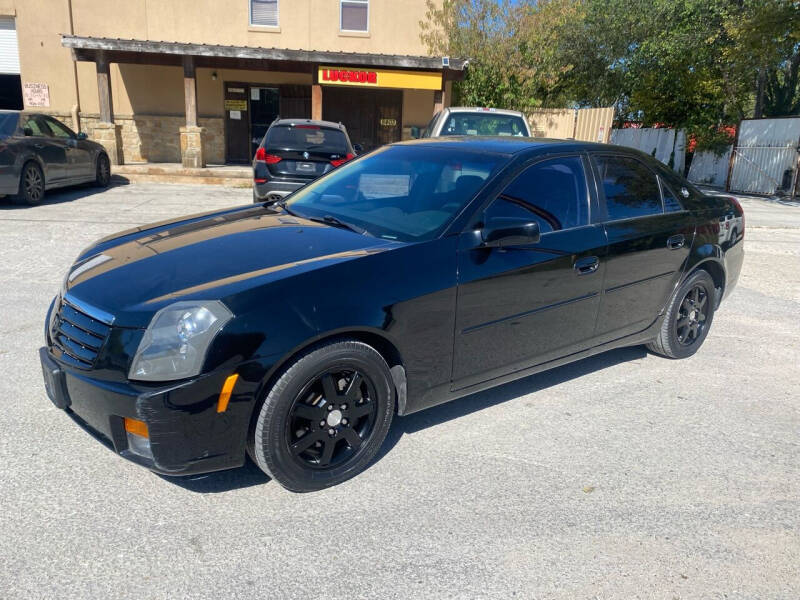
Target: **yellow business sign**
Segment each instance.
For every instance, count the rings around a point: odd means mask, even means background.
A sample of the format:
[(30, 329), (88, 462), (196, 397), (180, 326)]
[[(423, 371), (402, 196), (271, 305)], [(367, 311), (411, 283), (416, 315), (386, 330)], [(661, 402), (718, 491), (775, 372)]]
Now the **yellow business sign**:
[(365, 88), (390, 88), (440, 90), (442, 86), (442, 74), (438, 72), (406, 71), (333, 67), (321, 66), (318, 70), (318, 80), (320, 84), (329, 85), (349, 86)]
[(247, 111), (247, 101), (245, 100), (226, 99), (224, 102), (224, 106), (225, 110), (234, 111)]

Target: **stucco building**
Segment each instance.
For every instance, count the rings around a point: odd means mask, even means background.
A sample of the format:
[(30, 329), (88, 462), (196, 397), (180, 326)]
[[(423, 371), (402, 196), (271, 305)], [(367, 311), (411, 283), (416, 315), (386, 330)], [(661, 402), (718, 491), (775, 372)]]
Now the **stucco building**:
[(26, 109), (50, 113), (106, 145), (113, 162), (183, 162), (187, 167), (214, 163), (247, 163), (269, 124), (278, 116), (320, 118), (345, 123), (354, 142), (368, 148), (407, 137), (411, 126), (425, 126), (436, 109), (447, 105), (452, 82), (463, 75), (464, 61), (428, 56), (418, 34), (427, 9), (424, 0), (130, 0), (123, 2), (103, 0), (0, 0), (0, 102), (10, 103), (21, 94)]

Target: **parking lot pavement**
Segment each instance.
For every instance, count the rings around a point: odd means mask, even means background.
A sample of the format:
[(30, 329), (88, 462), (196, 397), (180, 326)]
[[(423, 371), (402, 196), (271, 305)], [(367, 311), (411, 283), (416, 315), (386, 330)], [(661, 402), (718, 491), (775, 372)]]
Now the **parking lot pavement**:
[(300, 495), (287, 492), (252, 467), (190, 479), (164, 479), (119, 458), (84, 433), (45, 397), (37, 358), (46, 308), (74, 256), (93, 239), (133, 225), (250, 201), (250, 190), (142, 184), (97, 191), (87, 188), (51, 194), (46, 205), (30, 209), (0, 204), (0, 498), (0, 598), (527, 598), (798, 598), (800, 583), (800, 209), (757, 199), (743, 200), (747, 221), (745, 266), (738, 287), (717, 314), (709, 337), (698, 355), (683, 361), (664, 360), (636, 348), (614, 351), (398, 420), (378, 461), (359, 477), (324, 492)]

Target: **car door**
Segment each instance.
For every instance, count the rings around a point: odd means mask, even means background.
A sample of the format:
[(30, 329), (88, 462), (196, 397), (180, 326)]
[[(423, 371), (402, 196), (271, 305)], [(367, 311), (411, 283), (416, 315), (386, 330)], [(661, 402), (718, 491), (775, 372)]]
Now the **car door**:
[(603, 343), (644, 330), (654, 322), (680, 278), (693, 241), (694, 227), (674, 193), (670, 193), (666, 203), (662, 197), (661, 184), (655, 172), (640, 158), (613, 154), (595, 154), (592, 159), (597, 177), (600, 201), (609, 246), (603, 293), (596, 329), (597, 343)]
[(64, 147), (66, 154), (66, 165), (65, 180), (76, 181), (84, 181), (88, 179), (94, 179), (94, 167), (92, 154), (86, 145), (81, 143), (74, 132), (64, 124), (46, 115), (44, 118), (55, 140)]
[(26, 146), (39, 157), (44, 167), (45, 182), (48, 188), (54, 185), (62, 185), (66, 174), (66, 152), (65, 145), (54, 138), (42, 115), (29, 115), (22, 125), (26, 138)]
[[(472, 224), (461, 238), (458, 258), (459, 278), (457, 300), (453, 379), (453, 388), (457, 389), (478, 383), (568, 354), (591, 344), (602, 286), (606, 240), (602, 224), (592, 224), (590, 217), (590, 195), (586, 177), (588, 163), (583, 156), (572, 155), (543, 159), (523, 169), (487, 207), (476, 215)], [(482, 224), (496, 219), (512, 222), (538, 222), (541, 233), (540, 243), (520, 247), (486, 248), (481, 246), (479, 232)]]

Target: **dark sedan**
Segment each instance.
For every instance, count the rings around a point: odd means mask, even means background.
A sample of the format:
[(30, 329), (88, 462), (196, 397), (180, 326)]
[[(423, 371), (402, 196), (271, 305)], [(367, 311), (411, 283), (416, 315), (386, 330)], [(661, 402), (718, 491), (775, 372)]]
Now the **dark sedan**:
[[(642, 344), (668, 358), (694, 355), (708, 334), (716, 309), (736, 283), (743, 261), (744, 219), (735, 199), (707, 196), (646, 155), (625, 148), (584, 143), (472, 137), (417, 141), (383, 147), (326, 175), (297, 192), (284, 204), (246, 206), (133, 229), (96, 242), (76, 259), (46, 317), (46, 346), (39, 351), (50, 399), (124, 456), (164, 475), (199, 473), (243, 465), (247, 455), (288, 490), (307, 491), (334, 485), (362, 471), (377, 454), (395, 415), (404, 415), (613, 348)], [(719, 237), (720, 217), (731, 212), (742, 220), (735, 237)]]
[(88, 140), (83, 132), (77, 134), (64, 124), (48, 115), (25, 113), (14, 111), (0, 111), (0, 196), (9, 194), (16, 202), (32, 205), (38, 204), (43, 200), (46, 190), (78, 184), (92, 182), (104, 187), (110, 183), (110, 166), (109, 159), (102, 145)]

